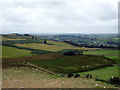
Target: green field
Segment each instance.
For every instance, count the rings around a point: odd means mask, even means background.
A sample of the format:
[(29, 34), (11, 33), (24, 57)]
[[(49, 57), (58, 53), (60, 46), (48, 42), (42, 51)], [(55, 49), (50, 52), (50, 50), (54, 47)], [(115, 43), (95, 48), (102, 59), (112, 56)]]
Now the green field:
[(67, 46), (65, 45), (70, 46), (72, 45), (62, 42), (59, 42), (48, 40), (47, 41), (47, 42), (56, 46)]
[(2, 37), (3, 42), (4, 41), (9, 40), (27, 40), (25, 39), (16, 39), (6, 38)]
[(117, 76), (118, 78), (118, 66), (116, 65), (114, 66), (107, 67), (96, 69), (97, 70), (92, 70), (80, 73), (79, 74), (83, 76), (84, 76), (89, 73), (90, 74), (94, 77), (96, 77), (96, 76), (100, 79), (108, 80), (109, 79), (113, 76)]
[[(92, 70), (85, 72), (79, 74), (83, 75), (88, 74), (88, 73), (94, 75), (92, 76), (97, 76), (101, 79), (106, 79), (106, 80), (112, 77), (113, 76), (118, 76), (118, 67), (116, 64), (115, 66), (109, 67), (105, 67), (100, 69)], [(120, 51), (116, 50), (102, 50), (98, 51), (85, 51), (84, 54), (95, 54), (93, 55), (97, 54), (101, 54), (105, 56), (114, 60), (114, 62), (115, 60), (117, 64), (118, 62), (118, 58)]]
[(103, 66), (110, 65), (114, 62), (110, 59), (106, 58), (102, 56), (97, 56), (89, 55), (91, 56), (84, 55), (68, 56), (67, 56), (62, 55), (54, 59), (46, 59), (46, 60), (32, 59), (27, 61), (29, 62), (36, 65), (40, 67), (42, 67), (57, 73), (63, 73), (65, 74), (78, 72), (87, 70), (92, 69), (98, 68)]
[(116, 50), (100, 50), (98, 51), (85, 51), (84, 54), (95, 54), (93, 55), (97, 54), (101, 54), (104, 55), (109, 58), (114, 59), (112, 60), (116, 61), (117, 64), (118, 62), (118, 58), (120, 51)]
[(111, 55), (118, 55), (118, 51), (120, 54), (120, 51), (116, 50), (101, 50), (97, 51), (85, 51), (84, 54), (103, 54), (108, 55), (106, 54)]
[(15, 47), (10, 47), (2, 46), (2, 58), (12, 58), (21, 57), (32, 56), (33, 54), (32, 55), (31, 51), (21, 49), (13, 48)]
[[(20, 35), (15, 35), (9, 34), (11, 35), (3, 35), (1, 40), (3, 41), (2, 44), (2, 54), (3, 82), (3, 87), (9, 87), (11, 86), (15, 88), (19, 88), (23, 87), (26, 88), (30, 87), (33, 88), (40, 87), (47, 88), (45, 87), (56, 88), (69, 88), (67, 87), (74, 88), (104, 88), (102, 87), (108, 88), (115, 87), (117, 86), (108, 83), (97, 81), (95, 81), (95, 79), (80, 78), (76, 78), (60, 77), (56, 75), (59, 74), (66, 76), (71, 73), (75, 74), (77, 73), (81, 75), (81, 76), (85, 76), (87, 74), (91, 74), (94, 78), (98, 76), (98, 79), (102, 79), (107, 80), (114, 76), (118, 77), (118, 58), (120, 51), (111, 49), (108, 49), (111, 47), (102, 48), (100, 47), (100, 43), (105, 45), (108, 46), (113, 46), (110, 48), (117, 48), (118, 37), (115, 35), (109, 35), (111, 36), (103, 35), (72, 35), (63, 35), (53, 36), (47, 35), (43, 36), (35, 35), (35, 39), (33, 38), (34, 34), (30, 36)], [(78, 53), (77, 50), (83, 50), (83, 54), (79, 55), (78, 54), (69, 56), (64, 54), (65, 52), (74, 51), (76, 50), (73, 49), (77, 49), (76, 52), (74, 53)], [(50, 71), (56, 74), (52, 75), (51, 76)], [(46, 41), (48, 43), (45, 43), (45, 39)], [(65, 44), (65, 41), (69, 41), (67, 42)], [(88, 48), (88, 47), (92, 47), (93, 48)], [(98, 84), (98, 86), (95, 85)]]
[(84, 48), (80, 47), (76, 47), (65, 43), (59, 42), (50, 41), (49, 40), (50, 44), (54, 44), (55, 45), (41, 44), (35, 43), (21, 44), (15, 44), (18, 46), (26, 47), (40, 50), (44, 50), (56, 52), (64, 49), (76, 49), (89, 50), (94, 49), (92, 48), (86, 48), (82, 47)]

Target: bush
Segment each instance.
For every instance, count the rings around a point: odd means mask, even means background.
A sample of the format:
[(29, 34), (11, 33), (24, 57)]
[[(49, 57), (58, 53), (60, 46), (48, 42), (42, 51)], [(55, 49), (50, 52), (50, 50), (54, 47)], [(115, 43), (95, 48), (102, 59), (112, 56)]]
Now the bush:
[(92, 75), (90, 75), (90, 78), (92, 78)]
[(88, 74), (84, 77), (88, 78), (92, 78), (92, 75)]
[(89, 74), (88, 74), (84, 76), (87, 78), (89, 78)]
[(79, 74), (74, 74), (76, 75), (73, 77), (77, 78), (81, 76)]
[(110, 83), (115, 84), (120, 84), (120, 78), (118, 77), (114, 77), (109, 79)]
[(76, 55), (75, 52), (71, 51), (67, 51), (69, 52), (65, 52), (64, 55)]
[(83, 51), (81, 50), (70, 50), (72, 51), (68, 51), (64, 52), (64, 55), (82, 55), (83, 53)]
[(70, 79), (70, 77), (74, 76), (74, 74), (69, 74), (67, 75)]
[(48, 41), (44, 40), (44, 43), (47, 44), (47, 42)]
[(23, 35), (26, 36), (30, 36), (32, 35), (26, 34)]

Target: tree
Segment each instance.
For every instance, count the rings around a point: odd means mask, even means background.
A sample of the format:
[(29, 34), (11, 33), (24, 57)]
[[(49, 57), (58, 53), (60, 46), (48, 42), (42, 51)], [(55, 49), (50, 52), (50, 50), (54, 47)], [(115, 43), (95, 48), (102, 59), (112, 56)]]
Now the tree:
[(44, 40), (44, 43), (47, 44), (47, 42), (48, 41)]
[(36, 37), (32, 36), (32, 40), (33, 39)]
[(26, 34), (23, 35), (26, 36), (30, 36), (32, 35)]
[(71, 51), (67, 51), (62, 54), (66, 55), (82, 55), (83, 53), (83, 51), (81, 50), (69, 50)]
[(64, 55), (75, 55), (77, 54), (73, 51), (67, 51), (69, 52), (65, 52)]

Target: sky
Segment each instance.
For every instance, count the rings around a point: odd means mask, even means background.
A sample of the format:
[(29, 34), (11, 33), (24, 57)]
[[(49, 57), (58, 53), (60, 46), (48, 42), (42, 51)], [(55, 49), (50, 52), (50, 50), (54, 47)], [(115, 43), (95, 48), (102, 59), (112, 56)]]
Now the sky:
[(120, 0), (1, 0), (0, 3), (0, 27), (1, 33), (38, 33), (36, 34), (43, 33), (118, 33), (118, 1)]

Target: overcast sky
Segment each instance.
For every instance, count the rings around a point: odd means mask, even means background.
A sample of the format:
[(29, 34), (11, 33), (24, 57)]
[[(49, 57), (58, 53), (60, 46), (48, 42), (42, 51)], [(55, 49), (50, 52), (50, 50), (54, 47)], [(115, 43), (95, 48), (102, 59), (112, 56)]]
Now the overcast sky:
[(4, 33), (117, 33), (118, 31), (118, 1), (120, 0), (53, 0), (55, 1), (51, 0), (48, 1), (44, 0), (45, 1), (32, 0), (24, 2), (22, 1), (19, 2), (14, 0), (9, 0), (5, 2), (2, 0), (0, 3), (0, 28), (3, 34)]

